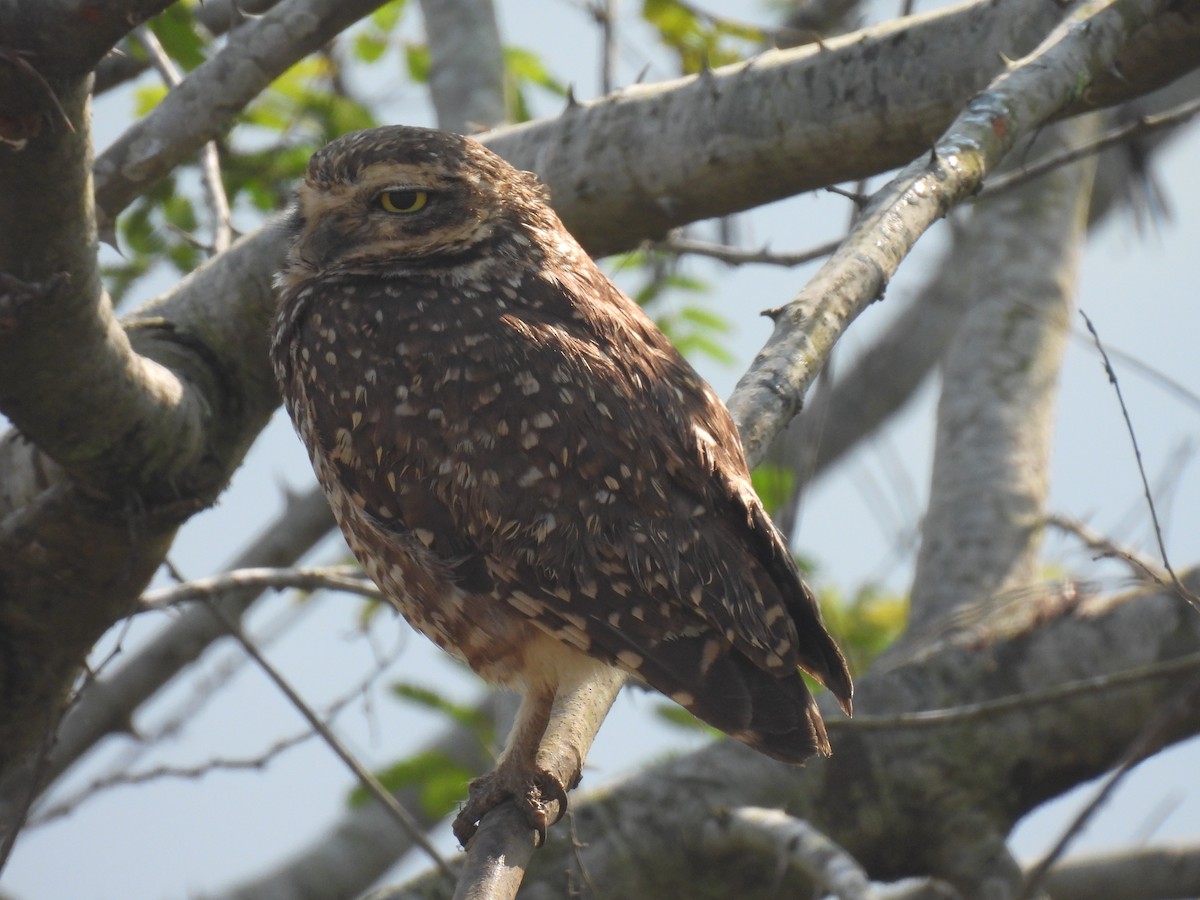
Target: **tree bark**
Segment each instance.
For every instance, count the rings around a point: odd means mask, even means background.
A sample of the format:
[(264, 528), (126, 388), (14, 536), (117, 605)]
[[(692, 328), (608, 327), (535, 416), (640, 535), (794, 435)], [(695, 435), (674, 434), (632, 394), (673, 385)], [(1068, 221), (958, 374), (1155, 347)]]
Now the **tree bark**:
[[(970, 273), (965, 283), (967, 312), (944, 359), (930, 499), (913, 584), (909, 633), (915, 636), (957, 606), (977, 604), (1006, 592), (1028, 588), (1038, 581), (1040, 538), (1047, 510), (1054, 401), (1070, 323), (1095, 163), (1093, 158), (1059, 170), (973, 208), (973, 216), (990, 220), (986, 243), (969, 246), (956, 263)], [(1068, 121), (1048, 135), (1051, 146), (1073, 146), (1097, 134), (1097, 117), (1090, 116)]]

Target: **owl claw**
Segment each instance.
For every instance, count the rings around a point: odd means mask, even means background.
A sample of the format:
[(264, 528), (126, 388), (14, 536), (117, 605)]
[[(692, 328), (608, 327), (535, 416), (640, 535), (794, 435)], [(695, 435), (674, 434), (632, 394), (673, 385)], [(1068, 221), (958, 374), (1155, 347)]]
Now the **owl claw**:
[[(537, 835), (536, 847), (544, 846), (548, 828), (557, 823), (567, 810), (567, 789), (551, 774), (543, 770), (511, 767), (498, 769), (472, 781), (469, 786), (468, 799), (453, 823), (453, 831), (460, 844), (466, 848), (478, 829), (480, 821), (493, 808), (510, 799), (522, 813)], [(557, 803), (557, 814), (551, 820), (550, 809)]]

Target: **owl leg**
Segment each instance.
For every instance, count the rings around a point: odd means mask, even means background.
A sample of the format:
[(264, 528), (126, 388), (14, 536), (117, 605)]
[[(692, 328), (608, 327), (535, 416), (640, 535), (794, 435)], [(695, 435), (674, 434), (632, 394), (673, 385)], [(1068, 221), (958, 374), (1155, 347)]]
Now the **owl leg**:
[(537, 833), (539, 847), (544, 841), (547, 828), (560, 819), (567, 809), (567, 791), (578, 785), (584, 760), (599, 727), (627, 676), (620, 670), (580, 655), (582, 663), (555, 685), (533, 688), (526, 694), (506, 746), (493, 771), (471, 782), (467, 802), (452, 825), (456, 837), (465, 848), (477, 829), (477, 824), (488, 811), (508, 799), (517, 804)]

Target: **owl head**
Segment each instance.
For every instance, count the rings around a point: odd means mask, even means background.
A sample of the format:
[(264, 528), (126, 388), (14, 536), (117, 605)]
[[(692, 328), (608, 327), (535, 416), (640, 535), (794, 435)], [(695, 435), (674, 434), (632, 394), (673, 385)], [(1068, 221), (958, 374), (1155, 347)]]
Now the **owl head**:
[(405, 126), (391, 126), (346, 134), (314, 153), (285, 225), (294, 237), (282, 278), (361, 273), (414, 275), (422, 272), (449, 271), (480, 258), (519, 255), (543, 215), (550, 215), (543, 187), (531, 173), (519, 171), (473, 139), (434, 130)]

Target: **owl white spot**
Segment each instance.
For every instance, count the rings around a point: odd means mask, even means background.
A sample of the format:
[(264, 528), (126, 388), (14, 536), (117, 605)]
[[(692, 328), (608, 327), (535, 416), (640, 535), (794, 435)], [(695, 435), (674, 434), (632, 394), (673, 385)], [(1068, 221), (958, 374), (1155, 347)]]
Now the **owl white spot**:
[(541, 480), (544, 476), (543, 472), (535, 466), (531, 466), (517, 481), (518, 486), (525, 488), (529, 487)]
[(700, 662), (700, 667), (702, 675), (706, 675), (712, 666), (721, 655), (722, 649), (720, 642), (713, 640), (707, 640), (703, 645)]
[(363, 415), (361, 411), (354, 411), (351, 416), (352, 426), (353, 429), (357, 429), (361, 423), (363, 418)]
[(615, 477), (609, 476), (605, 476), (603, 480), (606, 486), (613, 491), (617, 491), (620, 486), (620, 482)]
[(330, 365), (337, 365), (337, 358), (336, 354), (332, 351), (327, 351), (324, 356), (325, 361)]
[(638, 670), (642, 666), (644, 659), (641, 655), (635, 652), (627, 650), (622, 650), (617, 653), (617, 660), (624, 665), (634, 670)]
[(683, 691), (672, 693), (670, 696), (673, 701), (685, 707), (689, 707), (695, 703), (695, 698), (693, 694)]
[(539, 441), (537, 434), (534, 432), (530, 432), (522, 436), (521, 443), (522, 448), (528, 450), (538, 445)]
[(526, 615), (535, 618), (540, 616), (544, 611), (544, 605), (525, 592), (520, 590), (514, 590), (509, 594), (508, 599), (510, 604)]
[(434, 538), (433, 532), (427, 529), (417, 528), (412, 531), (413, 533), (424, 546), (428, 548), (432, 545)]
[(540, 384), (536, 378), (528, 371), (523, 371), (514, 376), (513, 383), (519, 387), (523, 395), (528, 396), (537, 393), (540, 389)]
[(532, 418), (532, 423), (535, 428), (542, 429), (550, 428), (555, 424), (555, 420), (549, 413), (543, 412), (539, 412)]
[(373, 385), (377, 383), (377, 372), (375, 368), (370, 368), (365, 371), (363, 376), (366, 383)]
[(386, 478), (391, 489), (394, 491), (396, 490), (397, 481), (395, 473), (388, 471)]

